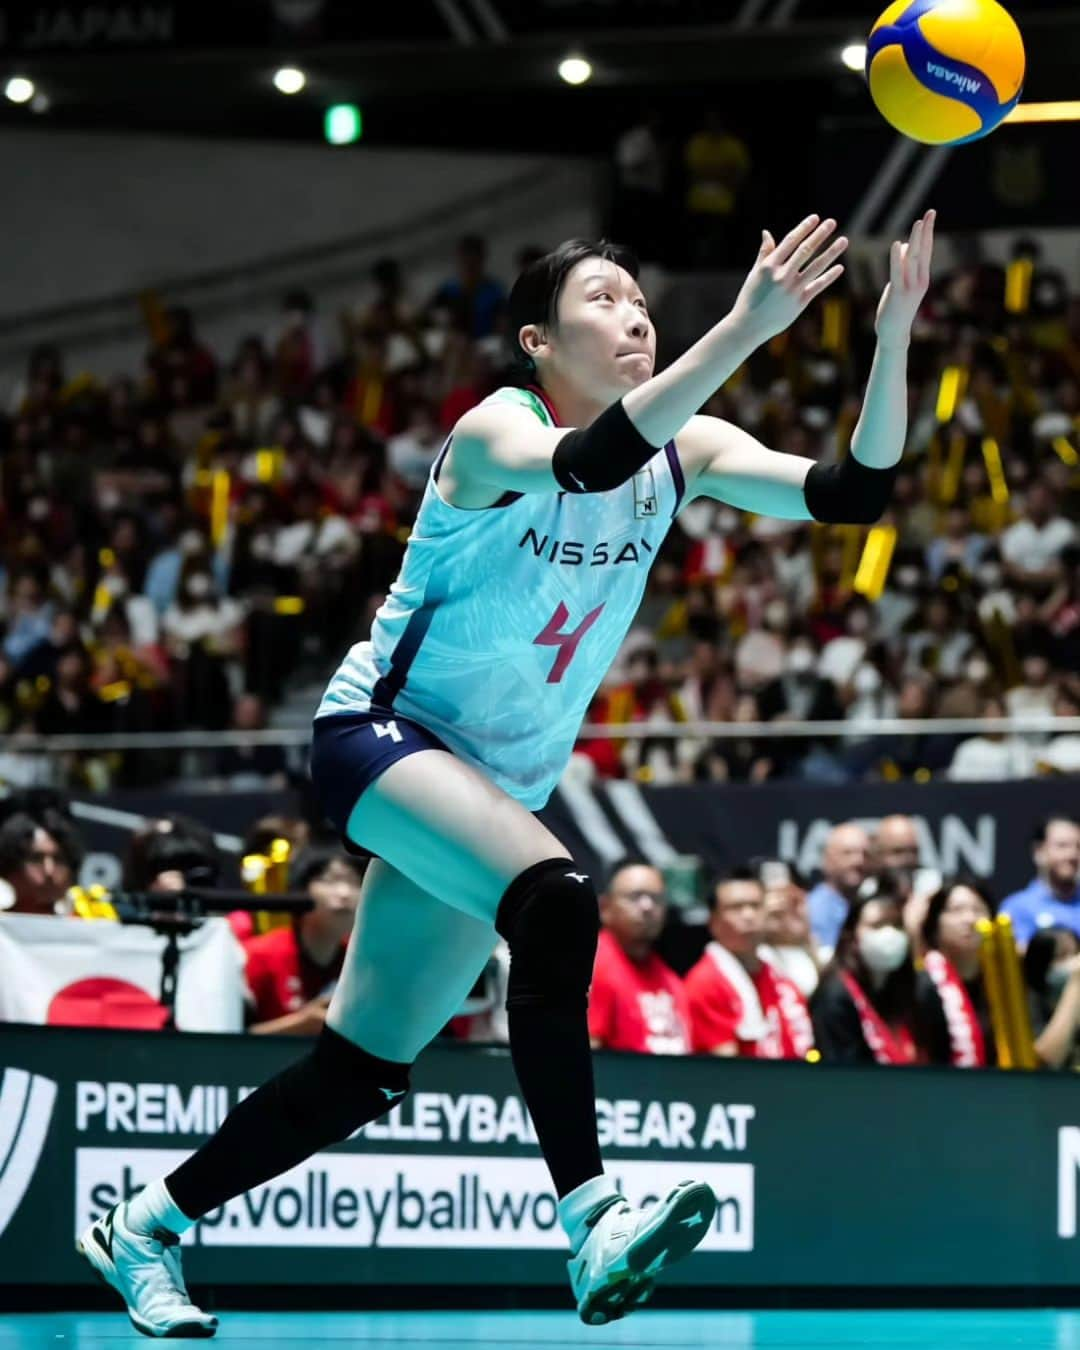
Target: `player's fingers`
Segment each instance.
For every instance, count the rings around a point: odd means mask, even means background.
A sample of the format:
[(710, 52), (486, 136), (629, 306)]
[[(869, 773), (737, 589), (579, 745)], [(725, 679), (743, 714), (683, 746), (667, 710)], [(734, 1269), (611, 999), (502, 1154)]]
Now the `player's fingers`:
[(843, 273), (845, 269), (842, 265), (836, 265), (805, 287), (800, 293), (803, 304), (808, 304), (836, 281)]
[(902, 253), (903, 245), (898, 241), (891, 244), (890, 257), (890, 283), (898, 287), (902, 282), (903, 277), (902, 264)]
[(820, 218), (816, 215), (810, 215), (788, 233), (781, 241), (773, 254), (774, 260), (778, 263), (786, 262), (802, 242), (817, 226)]
[(818, 250), (825, 244), (836, 228), (836, 221), (832, 219), (827, 219), (818, 226), (795, 251), (790, 260), (791, 268), (796, 271), (802, 271), (815, 256)]
[(918, 281), (921, 265), (922, 245), (924, 230), (924, 223), (921, 218), (913, 226), (911, 238), (907, 247), (906, 262), (906, 271), (909, 284), (914, 284)]
[(762, 238), (758, 256), (759, 262), (775, 249), (775, 243), (769, 231), (766, 229), (762, 231)]
[(928, 284), (930, 276), (930, 267), (932, 259), (934, 242), (934, 230), (936, 219), (936, 211), (930, 209), (925, 218), (926, 223), (923, 237), (920, 263), (922, 284)]
[(816, 280), (820, 276), (842, 255), (847, 248), (849, 242), (847, 238), (842, 236), (831, 244), (829, 248), (819, 255), (814, 257), (801, 274), (801, 279), (805, 282)]

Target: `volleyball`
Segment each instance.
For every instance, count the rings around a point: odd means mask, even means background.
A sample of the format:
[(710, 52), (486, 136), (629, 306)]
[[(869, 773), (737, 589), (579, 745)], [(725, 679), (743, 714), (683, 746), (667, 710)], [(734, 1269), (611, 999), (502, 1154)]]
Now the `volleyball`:
[(894, 0), (875, 23), (867, 43), (866, 72), (872, 99), (890, 125), (914, 140), (931, 145), (954, 145), (979, 139), (995, 129), (1019, 101), (1025, 72), (1025, 54), (1022, 36), (1015, 21), (997, 0)]

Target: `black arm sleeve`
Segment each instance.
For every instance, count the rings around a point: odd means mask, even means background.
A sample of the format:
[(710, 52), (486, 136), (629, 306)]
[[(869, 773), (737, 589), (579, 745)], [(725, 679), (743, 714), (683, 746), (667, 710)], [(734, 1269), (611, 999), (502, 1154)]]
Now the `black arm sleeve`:
[(578, 494), (608, 491), (629, 481), (659, 450), (643, 438), (631, 421), (620, 399), (608, 408), (587, 427), (567, 432), (555, 448), (551, 468), (557, 481), (568, 492)]
[(808, 510), (814, 519), (823, 523), (872, 524), (879, 519), (891, 497), (900, 462), (888, 469), (873, 469), (861, 464), (850, 450), (840, 463), (826, 466), (816, 464), (809, 470), (804, 485), (804, 494)]

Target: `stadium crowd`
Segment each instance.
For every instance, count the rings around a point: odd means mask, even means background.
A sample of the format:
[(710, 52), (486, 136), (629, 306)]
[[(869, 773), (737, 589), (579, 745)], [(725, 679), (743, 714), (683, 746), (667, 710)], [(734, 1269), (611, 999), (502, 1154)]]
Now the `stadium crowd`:
[[(718, 878), (708, 887), (708, 922), (694, 926), (670, 900), (664, 871), (642, 858), (625, 858), (610, 869), (600, 896), (601, 927), (589, 1001), (589, 1031), (593, 1047), (639, 1053), (806, 1060), (858, 1064), (988, 1067), (998, 1062), (995, 1024), (978, 923), (999, 908), (984, 884), (970, 876), (944, 877), (921, 866), (917, 827), (911, 818), (897, 814), (881, 820), (872, 835), (854, 821), (834, 827), (824, 849), (821, 881), (809, 891), (787, 862), (761, 858)], [(288, 887), (308, 904), (290, 915), (233, 909), (227, 920), (242, 950), (244, 1022), (254, 1034), (314, 1035), (323, 1024), (361, 897), (364, 862), (343, 853), (298, 818), (271, 816), (255, 820), (244, 841), (244, 872), (284, 844), (289, 860)], [(1080, 819), (1056, 813), (1040, 823), (1032, 841), (1033, 880), (1001, 903), (1021, 955), (1033, 1062), (1048, 1068), (1080, 1067)], [(13, 800), (0, 826), (0, 912), (0, 938), (33, 944), (32, 964), (42, 965), (41, 931), (17, 928), (23, 914), (55, 924), (122, 918), (107, 896), (94, 897), (75, 886), (84, 849), (78, 828), (55, 793)], [(227, 863), (208, 828), (182, 816), (151, 820), (131, 838), (124, 862), (123, 888), (161, 898), (194, 885), (214, 889), (228, 880)], [(69, 984), (39, 1020), (63, 1024), (162, 1028), (166, 1010), (149, 995), (120, 1003), (110, 981)], [(507, 947), (500, 940), (471, 996), (441, 1034), (470, 1042), (506, 1043)], [(0, 1020), (33, 1020), (2, 1010)]]
[[(350, 642), (362, 638), (397, 569), (431, 461), (456, 418), (514, 372), (503, 282), (490, 275), (483, 238), (462, 238), (453, 271), (431, 296), (415, 296), (395, 259), (374, 266), (365, 295), (331, 321), (302, 291), (287, 295), (273, 331), (247, 336), (232, 353), (211, 351), (188, 310), (145, 297), (149, 344), (141, 372), (72, 371), (55, 346), (38, 347), (0, 428), (0, 779), (88, 787), (147, 783), (177, 770), (169, 754), (15, 754), (25, 737), (182, 729), (260, 729), (293, 680), (326, 676)], [(972, 244), (930, 293), (911, 349), (910, 437), (892, 508), (866, 557), (892, 558), (856, 581), (868, 531), (767, 521), (706, 501), (685, 508), (655, 568), (634, 630), (590, 714), (596, 722), (711, 720), (739, 723), (845, 719), (851, 730), (841, 740), (583, 740), (578, 750), (596, 774), (664, 781), (944, 777), (991, 779), (1080, 770), (1080, 736), (906, 735), (869, 739), (862, 729), (871, 719), (1080, 713), (1080, 473), (1080, 301), (1030, 242), (1019, 241), (1008, 269), (985, 262)], [(846, 452), (872, 347), (873, 287), (833, 294), (747, 363), (707, 407), (781, 449), (817, 457)], [(282, 779), (289, 767), (278, 749), (221, 750), (209, 776)]]

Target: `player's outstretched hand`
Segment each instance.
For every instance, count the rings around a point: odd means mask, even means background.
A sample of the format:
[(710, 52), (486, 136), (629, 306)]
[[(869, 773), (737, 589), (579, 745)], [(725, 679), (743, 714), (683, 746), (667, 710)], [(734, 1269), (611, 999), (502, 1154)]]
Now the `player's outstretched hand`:
[(928, 289), (933, 249), (936, 212), (931, 210), (914, 223), (907, 242), (893, 242), (890, 254), (890, 279), (884, 290), (876, 316), (876, 330), (879, 342), (885, 345), (907, 345), (914, 319)]
[(776, 244), (768, 230), (764, 231), (758, 256), (737, 298), (732, 312), (739, 322), (747, 324), (759, 343), (770, 339), (786, 329), (816, 296), (820, 294), (842, 274), (844, 269), (837, 261), (847, 248), (848, 240), (841, 236), (825, 247), (836, 228), (836, 221), (811, 214)]

